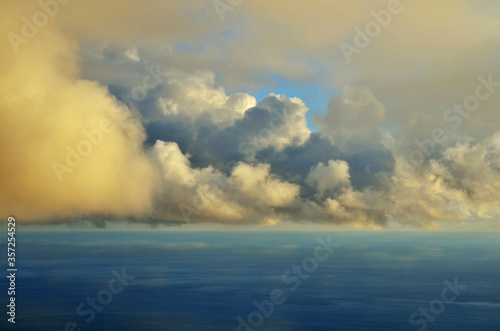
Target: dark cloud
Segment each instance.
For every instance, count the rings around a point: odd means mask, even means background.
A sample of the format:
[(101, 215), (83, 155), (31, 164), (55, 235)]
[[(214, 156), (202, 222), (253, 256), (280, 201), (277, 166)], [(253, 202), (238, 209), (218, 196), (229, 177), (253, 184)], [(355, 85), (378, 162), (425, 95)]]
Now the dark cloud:
[(370, 150), (353, 154), (345, 159), (349, 165), (349, 172), (351, 176), (351, 180), (352, 184), (355, 189), (361, 190), (367, 187), (372, 187), (377, 188), (384, 184), (384, 176), (392, 174), (394, 170), (395, 160), (391, 151), (385, 149), (381, 150)]
[(312, 133), (307, 141), (303, 145), (297, 146), (289, 146), (278, 152), (272, 147), (260, 151), (257, 155), (257, 159), (262, 162), (271, 164), (271, 169), (276, 173), (291, 180), (295, 178), (304, 179), (313, 166), (316, 166), (320, 161), (325, 163), (330, 160), (340, 158), (342, 154), (339, 149), (330, 142), (330, 140), (319, 133)]

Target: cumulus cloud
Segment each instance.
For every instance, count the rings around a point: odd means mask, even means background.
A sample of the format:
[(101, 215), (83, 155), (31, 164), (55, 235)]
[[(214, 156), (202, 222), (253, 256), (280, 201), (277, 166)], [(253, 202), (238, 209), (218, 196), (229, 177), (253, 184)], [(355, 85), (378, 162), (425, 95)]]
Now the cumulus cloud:
[(275, 117), (270, 119), (268, 123), (265, 123), (266, 127), (261, 128), (259, 133), (252, 143), (262, 149), (263, 148), (271, 146), (279, 150), (286, 146), (293, 145), (299, 145), (305, 142), (311, 133), (307, 126), (305, 116), (308, 110), (303, 101), (297, 98), (288, 98), (283, 95), (278, 95), (270, 94), (256, 106), (267, 110)]
[[(105, 219), (128, 219), (136, 222), (254, 224), (272, 225), (285, 221), (343, 224), (377, 228), (393, 224), (432, 227), (444, 222), (471, 220), (497, 220), (500, 216), (500, 134), (497, 127), (500, 78), (498, 67), (498, 4), (482, 1), (422, 1), (405, 3), (402, 12), (348, 64), (337, 46), (343, 41), (352, 41), (355, 27), (373, 19), (369, 12), (386, 8), (387, 1), (352, 1), (344, 7), (327, 0), (315, 3), (262, 1), (244, 2), (222, 26), (214, 13), (208, 13), (207, 1), (132, 2), (103, 2), (91, 1), (60, 6), (57, 15), (33, 37), (17, 45), (19, 52), (12, 51), (11, 38), (0, 40), (3, 52), (0, 58), (0, 119), (5, 125), (0, 134), (0, 181), (5, 185), (0, 195), (0, 212), (4, 215), (13, 214), (26, 221), (47, 223), (84, 218), (102, 225)], [(270, 94), (258, 101), (251, 92), (269, 84), (269, 72), (301, 83), (330, 84), (341, 91), (314, 120), (319, 129), (314, 133), (307, 125), (308, 104), (292, 95)], [(1, 33), (22, 32), (21, 16), (31, 17), (40, 8), (34, 3), (2, 1)], [(448, 111), (476, 94), (478, 83), (489, 95), (481, 99), (476, 110), (463, 115), (457, 128), (450, 127)], [(408, 165), (418, 153), (420, 160)], [(478, 76), (491, 80), (486, 85)]]
[(409, 167), (404, 155), (397, 157), (395, 170), (388, 193), (394, 204), (391, 212), (393, 216), (414, 225), (423, 226), (436, 226), (438, 221), (477, 220), (495, 220), (499, 218), (498, 202), (499, 174), (495, 164), (498, 157), (498, 133), (495, 133), (492, 137), (481, 143), (459, 141), (446, 148), (442, 148), (441, 152), (431, 157), (426, 165), (417, 168)]
[(315, 167), (311, 171), (308, 175), (306, 180), (310, 185), (314, 185), (319, 193), (323, 193), (327, 190), (332, 190), (338, 187), (346, 184), (350, 184), (350, 180), (349, 167), (348, 163), (344, 161), (340, 161), (330, 160), (327, 165), (321, 162)]
[(201, 116), (208, 116), (211, 122), (223, 127), (230, 125), (237, 119), (242, 118), (246, 110), (256, 105), (256, 101), (254, 97), (244, 93), (236, 93), (229, 96), (226, 95), (224, 88), (215, 86), (215, 74), (212, 72), (202, 72), (195, 74), (189, 75), (179, 72), (170, 72), (166, 73), (162, 73), (161, 89), (157, 92), (158, 96), (157, 101), (160, 113), (160, 117), (171, 117), (176, 116), (186, 118), (192, 122)]
[(168, 221), (195, 222), (214, 222), (231, 224), (254, 223), (262, 223), (266, 224), (279, 222), (280, 217), (275, 211), (275, 207), (284, 207), (292, 204), (298, 197), (299, 187), (281, 180), (277, 176), (270, 173), (269, 165), (262, 164), (252, 165), (240, 163), (233, 168), (232, 173), (228, 176), (210, 166), (202, 169), (193, 169), (187, 156), (182, 153), (176, 143), (168, 143), (159, 141), (154, 146), (153, 153), (158, 161), (162, 170), (162, 184), (163, 190), (159, 197), (159, 214), (154, 217)]
[(284, 207), (292, 203), (299, 196), (299, 186), (282, 181), (275, 175), (270, 174), (270, 165), (260, 164), (253, 166), (241, 163), (234, 168), (230, 178), (231, 182), (238, 187), (244, 196), (261, 204), (272, 207)]
[[(0, 210), (3, 215), (13, 214), (28, 222), (70, 219), (90, 215), (125, 217), (141, 215), (149, 210), (156, 179), (156, 171), (142, 149), (145, 133), (136, 115), (108, 93), (106, 88), (97, 83), (80, 79), (78, 73), (77, 44), (48, 25), (38, 37), (33, 39), (17, 55), (12, 51), (7, 39), (3, 38), (0, 44), (4, 50), (0, 63), (0, 87), (3, 92), (0, 98), (0, 119), (6, 126), (0, 131), (1, 153), (0, 179), (4, 188), (0, 194)], [(9, 20), (1, 31), (17, 28), (17, 22)]]
[(315, 121), (323, 134), (333, 139), (337, 136), (342, 138), (349, 139), (355, 136), (363, 136), (367, 138), (376, 134), (376, 125), (384, 120), (385, 108), (381, 102), (377, 100), (371, 91), (367, 88), (355, 88), (349, 87), (342, 90), (342, 95), (338, 97), (334, 97), (330, 103), (326, 115), (322, 116), (320, 115), (316, 116)]
[(197, 220), (228, 223), (236, 223), (244, 221), (248, 211), (236, 201), (231, 199), (229, 189), (228, 179), (212, 167), (201, 169), (194, 169), (190, 167), (190, 163), (187, 157), (183, 155), (176, 143), (168, 143), (159, 141), (154, 145), (153, 154), (157, 160), (162, 171), (162, 190), (158, 197), (154, 218), (174, 222), (196, 221)]

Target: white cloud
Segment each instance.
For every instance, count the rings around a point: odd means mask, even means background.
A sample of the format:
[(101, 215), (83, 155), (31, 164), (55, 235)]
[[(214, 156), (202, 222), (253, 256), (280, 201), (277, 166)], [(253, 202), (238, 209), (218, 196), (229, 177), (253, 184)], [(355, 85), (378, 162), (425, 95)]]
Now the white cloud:
[(337, 136), (349, 139), (355, 136), (367, 138), (376, 133), (376, 125), (384, 120), (385, 112), (385, 108), (381, 102), (377, 100), (369, 88), (357, 88), (349, 87), (342, 90), (342, 95), (337, 97), (333, 97), (328, 108), (326, 115), (322, 116), (320, 115), (316, 116), (315, 121), (319, 127), (321, 133), (333, 139)]
[(283, 207), (288, 205), (295, 201), (299, 194), (300, 186), (285, 182), (270, 173), (270, 166), (265, 164), (260, 164), (253, 166), (241, 163), (234, 168), (230, 178), (230, 183), (234, 184), (241, 192), (248, 199), (270, 207)]
[(311, 170), (307, 177), (306, 182), (310, 185), (315, 186), (319, 193), (323, 193), (328, 190), (331, 190), (348, 185), (350, 185), (349, 164), (345, 161), (337, 160), (330, 160), (326, 166), (324, 163), (319, 163), (316, 167)]

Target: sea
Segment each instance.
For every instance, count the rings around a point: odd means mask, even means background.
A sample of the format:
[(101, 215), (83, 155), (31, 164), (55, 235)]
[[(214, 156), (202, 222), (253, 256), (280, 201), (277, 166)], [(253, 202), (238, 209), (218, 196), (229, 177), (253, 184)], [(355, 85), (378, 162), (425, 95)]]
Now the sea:
[[(15, 324), (8, 322), (9, 300), (6, 255), (0, 287), (3, 311), (0, 316), (0, 330), (92, 330), (253, 331), (258, 331), (424, 330), (457, 331), (500, 330), (500, 232), (377, 232), (183, 232), (179, 231), (115, 232), (104, 231), (20, 232), (16, 234)], [(7, 252), (7, 236), (3, 235), (0, 244)]]

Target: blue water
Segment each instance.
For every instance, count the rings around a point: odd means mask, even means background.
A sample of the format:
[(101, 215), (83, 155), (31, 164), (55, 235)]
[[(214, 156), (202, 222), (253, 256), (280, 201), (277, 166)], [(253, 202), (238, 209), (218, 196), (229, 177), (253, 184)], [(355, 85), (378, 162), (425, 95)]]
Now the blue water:
[[(68, 322), (73, 322), (82, 330), (237, 330), (239, 316), (248, 323), (249, 314), (257, 310), (253, 302), (269, 300), (271, 290), (282, 288), (286, 301), (274, 306), (274, 310), (255, 330), (305, 330), (309, 331), (370, 330), (500, 330), (500, 235), (495, 233), (377, 232), (286, 233), (239, 232), (33, 232), (17, 233), (16, 325), (7, 322), (5, 310), (0, 319), (0, 330), (63, 330)], [(341, 245), (324, 261), (318, 263), (317, 270), (305, 274), (294, 292), (290, 290), (296, 283), (282, 281), (282, 275), (294, 265), (301, 265), (305, 258), (313, 257), (318, 238), (326, 239), (328, 235)], [(108, 289), (113, 269), (121, 273), (122, 269), (134, 278), (101, 309), (88, 324), (84, 321), (91, 315), (77, 314), (77, 307), (89, 297), (95, 297), (101, 289)], [(428, 309), (431, 301), (440, 297), (446, 279), (452, 282), (456, 279), (468, 288), (461, 291), (454, 301), (446, 304), (426, 325), (409, 325), (409, 317), (421, 307)], [(3, 275), (1, 284), (2, 302), (7, 303), (7, 283)], [(6, 247), (6, 237), (2, 237), (0, 245)]]

